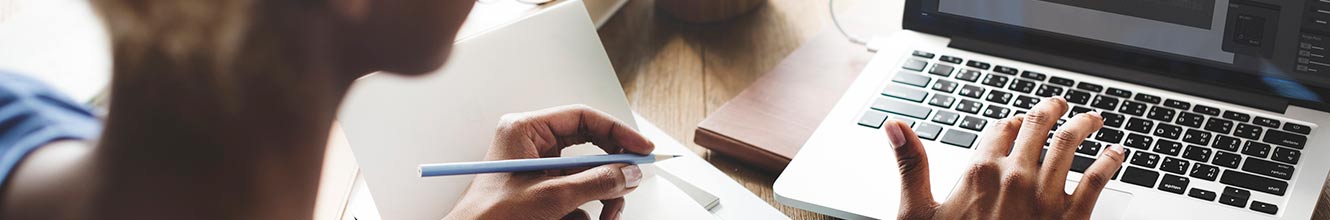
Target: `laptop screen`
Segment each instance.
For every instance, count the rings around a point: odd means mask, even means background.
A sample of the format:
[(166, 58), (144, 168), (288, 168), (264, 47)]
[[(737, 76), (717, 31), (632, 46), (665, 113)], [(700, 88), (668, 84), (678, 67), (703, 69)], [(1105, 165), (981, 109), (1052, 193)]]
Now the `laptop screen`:
[[(1274, 91), (1272, 95), (1324, 104), (1330, 81), (1330, 34), (1330, 0), (1121, 0), (1099, 1), (1075, 0), (911, 0), (907, 6), (905, 27), (978, 40), (989, 38), (1007, 39), (1004, 44), (1026, 47), (1041, 47), (1040, 42), (1028, 39), (1049, 38), (1068, 41), (1051, 51), (1066, 52), (1083, 59), (1116, 59), (1115, 65), (1139, 65), (1131, 68), (1153, 73), (1176, 74), (1180, 77), (1212, 79), (1215, 83), (1243, 84), (1251, 90)], [(1078, 47), (1066, 47), (1080, 44), (1096, 46)], [(1096, 51), (1085, 51), (1086, 48), (1104, 48)]]

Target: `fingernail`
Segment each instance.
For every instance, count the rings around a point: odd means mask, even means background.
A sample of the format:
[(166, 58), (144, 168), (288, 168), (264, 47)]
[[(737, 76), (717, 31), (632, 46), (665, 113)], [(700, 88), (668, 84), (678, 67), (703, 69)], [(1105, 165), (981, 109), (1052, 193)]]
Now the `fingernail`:
[(903, 132), (900, 127), (892, 123), (887, 123), (886, 130), (893, 148), (897, 148), (903, 146), (906, 141), (904, 137)]
[(1088, 114), (1097, 118), (1102, 118), (1102, 117), (1101, 113), (1097, 110), (1092, 111), (1088, 112)]
[(639, 185), (642, 178), (642, 174), (640, 168), (636, 165), (632, 165), (621, 168), (621, 172), (624, 174), (625, 180), (625, 188), (633, 188)]
[(1121, 145), (1117, 145), (1115, 144), (1110, 146), (1110, 149), (1119, 154), (1125, 154), (1125, 150)]

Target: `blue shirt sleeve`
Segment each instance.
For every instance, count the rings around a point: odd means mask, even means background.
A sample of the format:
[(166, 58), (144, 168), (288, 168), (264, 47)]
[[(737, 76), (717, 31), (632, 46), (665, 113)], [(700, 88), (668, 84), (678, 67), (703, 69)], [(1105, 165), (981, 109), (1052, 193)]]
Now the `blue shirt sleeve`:
[(91, 140), (96, 138), (101, 128), (101, 122), (88, 108), (73, 101), (40, 81), (10, 72), (0, 71), (0, 187), (4, 184), (15, 168), (29, 152), (48, 143), (60, 140)]

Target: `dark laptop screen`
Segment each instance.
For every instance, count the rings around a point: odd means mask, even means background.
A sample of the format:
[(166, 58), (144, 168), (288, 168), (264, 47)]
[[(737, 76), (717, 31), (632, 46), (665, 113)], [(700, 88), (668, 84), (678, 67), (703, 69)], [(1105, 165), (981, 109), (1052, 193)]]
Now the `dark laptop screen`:
[[(1330, 0), (1088, 0), (910, 0), (907, 6), (905, 27), (939, 34), (983, 40), (987, 39), (1028, 48), (1055, 46), (1043, 50), (1095, 61), (1113, 60), (1115, 65), (1133, 65), (1133, 69), (1190, 78), (1206, 78), (1217, 84), (1237, 84), (1250, 90), (1264, 91), (1303, 102), (1324, 103), (1330, 83)], [(1053, 43), (1034, 39), (1054, 39), (1067, 42)]]

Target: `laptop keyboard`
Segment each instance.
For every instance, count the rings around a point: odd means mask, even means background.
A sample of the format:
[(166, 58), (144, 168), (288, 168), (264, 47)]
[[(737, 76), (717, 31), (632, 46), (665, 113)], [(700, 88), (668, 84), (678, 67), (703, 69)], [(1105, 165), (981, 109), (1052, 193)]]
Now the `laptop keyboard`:
[[(1068, 101), (1071, 110), (1056, 124), (1055, 129), (1076, 114), (1098, 110), (1104, 118), (1104, 126), (1077, 148), (1070, 171), (1082, 173), (1091, 165), (1104, 146), (1116, 143), (1126, 147), (1126, 161), (1114, 180), (1178, 195), (1273, 215), (1278, 213), (1278, 201), (1258, 201), (1251, 198), (1252, 193), (1263, 193), (1282, 198), (1286, 193), (1311, 130), (1308, 126), (1231, 110), (1081, 81), (979, 61), (915, 50), (888, 84), (873, 101), (857, 123), (863, 127), (880, 128), (887, 118), (902, 120), (914, 129), (920, 138), (963, 148), (974, 148), (980, 131), (996, 120), (1027, 112), (1045, 97), (1062, 96)], [(1188, 187), (1194, 181), (1219, 182), (1224, 188)]]

